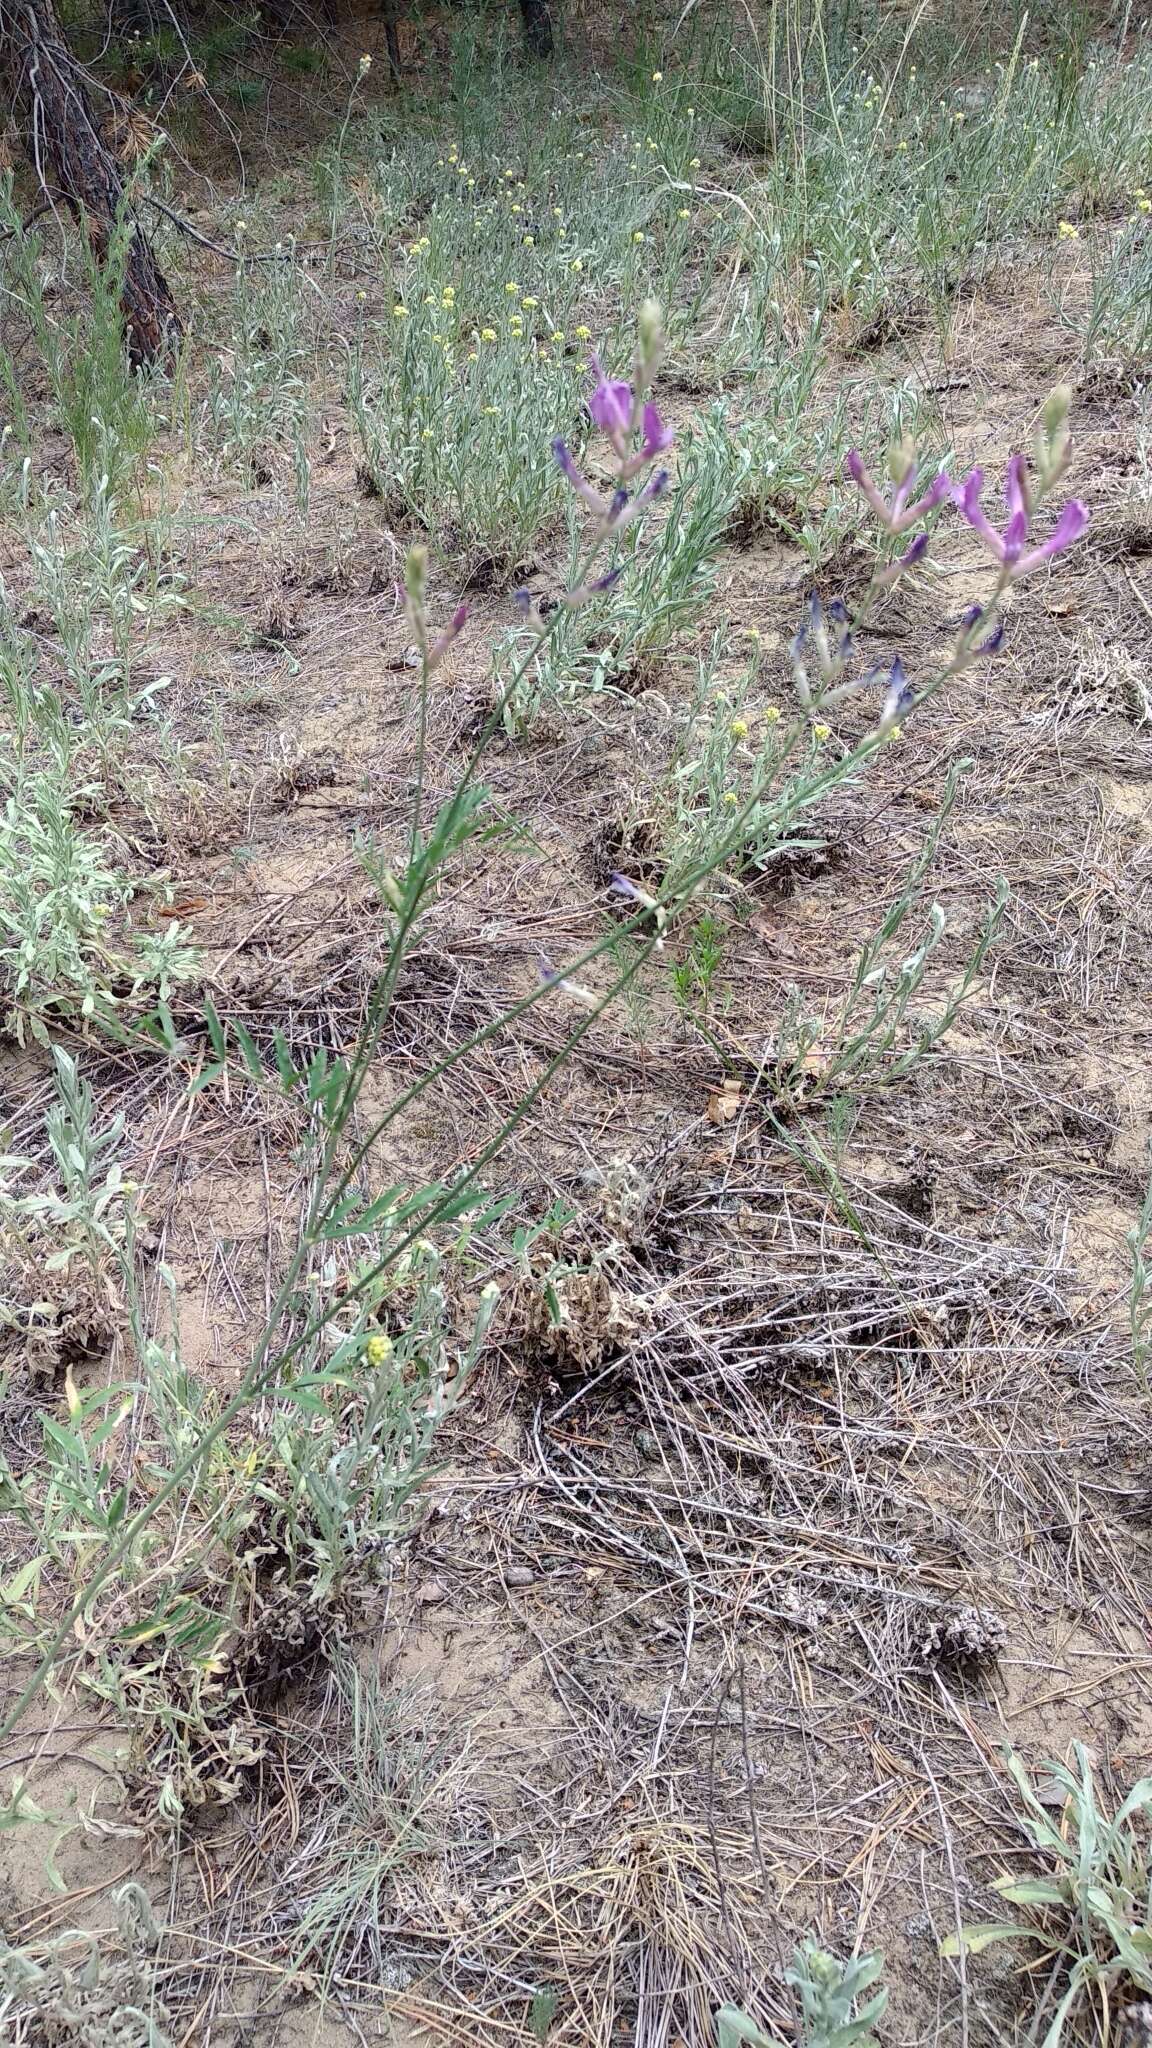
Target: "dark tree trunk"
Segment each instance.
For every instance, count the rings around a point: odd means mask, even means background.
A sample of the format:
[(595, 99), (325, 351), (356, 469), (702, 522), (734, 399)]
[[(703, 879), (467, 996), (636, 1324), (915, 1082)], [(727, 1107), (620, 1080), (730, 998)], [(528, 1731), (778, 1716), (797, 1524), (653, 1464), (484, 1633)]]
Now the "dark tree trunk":
[(520, 0), (526, 50), (534, 57), (547, 58), (553, 54), (554, 40), (549, 0)]
[[(25, 118), (29, 150), (42, 191), (55, 198), (62, 198), (84, 231), (97, 262), (107, 263), (126, 198), (122, 171), (103, 138), (82, 67), (72, 55), (55, 13), (54, 0), (0, 0), (0, 56), (12, 76), (16, 98)], [(132, 222), (126, 251), (121, 303), (128, 354), (135, 365), (169, 361), (182, 330), (171, 292), (142, 227)]]
[(401, 83), (401, 63), (398, 27), (398, 0), (382, 0), (381, 11), (384, 26), (385, 44), (391, 84), (397, 89)]

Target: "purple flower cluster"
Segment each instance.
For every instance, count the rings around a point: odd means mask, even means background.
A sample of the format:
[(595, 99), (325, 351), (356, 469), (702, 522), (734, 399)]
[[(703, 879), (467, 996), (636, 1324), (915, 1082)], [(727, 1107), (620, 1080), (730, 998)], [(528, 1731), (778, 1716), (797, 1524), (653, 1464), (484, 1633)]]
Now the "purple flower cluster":
[[(1005, 490), (1007, 522), (1001, 531), (992, 526), (981, 505), (985, 473), (975, 466), (958, 486), (943, 469), (916, 500), (911, 500), (919, 469), (914, 455), (896, 457), (893, 495), (888, 501), (866, 468), (858, 451), (852, 448), (846, 459), (846, 472), (859, 489), (885, 531), (894, 536), (906, 533), (950, 498), (999, 564), (1006, 580), (1016, 581), (1079, 540), (1089, 524), (1089, 509), (1077, 498), (1066, 503), (1051, 534), (1044, 542), (1029, 548), (1033, 509), (1024, 454), (1013, 454), (1008, 466)], [(895, 566), (897, 572), (913, 565), (926, 551), (929, 536), (921, 532)]]
[(851, 448), (846, 459), (846, 471), (862, 493), (881, 524), (891, 535), (899, 535), (909, 530), (940, 505), (952, 489), (951, 480), (945, 471), (940, 472), (926, 491), (913, 502), (909, 502), (918, 477), (918, 465), (914, 456), (910, 456), (898, 482), (894, 482), (892, 502), (887, 501), (867, 470), (858, 451)]
[[(886, 533), (896, 538), (920, 527), (904, 553), (874, 575), (869, 597), (889, 587), (926, 554), (930, 536), (922, 523), (950, 499), (998, 565), (998, 579), (986, 605), (974, 605), (964, 612), (947, 672), (951, 673), (999, 650), (1006, 628), (996, 612), (1007, 588), (1074, 544), (1085, 532), (1091, 515), (1078, 498), (1065, 503), (1048, 538), (1033, 543), (1032, 530), (1037, 501), (1062, 477), (1070, 456), (1067, 414), (1072, 393), (1059, 386), (1044, 409), (1044, 429), (1036, 450), (1036, 489), (1031, 485), (1026, 457), (1016, 452), (1008, 463), (1005, 485), (1005, 524), (997, 529), (981, 505), (985, 473), (975, 466), (959, 485), (942, 469), (917, 497), (918, 467), (914, 446), (906, 442), (892, 452), (889, 463), (891, 494), (886, 497), (855, 448), (849, 451), (845, 467)], [(878, 727), (880, 736), (894, 735), (918, 696), (897, 657), (888, 671), (874, 670), (857, 681), (840, 681), (852, 645), (844, 607), (822, 609), (814, 596), (807, 619), (792, 643), (791, 653), (798, 694), (806, 710), (814, 702), (808, 674), (814, 660), (819, 673), (820, 702), (825, 705), (866, 684), (883, 680), (887, 689)]]
[(1090, 515), (1082, 500), (1068, 500), (1047, 540), (1029, 549), (1027, 545), (1030, 536), (1033, 510), (1028, 485), (1025, 456), (1017, 452), (1009, 462), (1005, 486), (1006, 524), (999, 532), (990, 523), (981, 505), (984, 477), (981, 467), (974, 467), (953, 494), (966, 521), (975, 530), (1009, 579), (1015, 580), (1027, 574), (1080, 539), (1088, 526)]
[[(595, 382), (587, 404), (592, 421), (608, 439), (616, 458), (613, 492), (607, 498), (581, 472), (563, 438), (557, 437), (552, 444), (554, 455), (568, 483), (594, 513), (601, 538), (619, 533), (641, 514), (666, 487), (670, 476), (666, 468), (656, 469), (641, 490), (631, 495), (626, 486), (671, 446), (675, 435), (662, 419), (656, 405), (645, 397), (646, 367), (639, 365), (635, 384), (606, 376), (598, 355), (592, 355), (590, 366)], [(590, 595), (595, 586), (583, 586)]]

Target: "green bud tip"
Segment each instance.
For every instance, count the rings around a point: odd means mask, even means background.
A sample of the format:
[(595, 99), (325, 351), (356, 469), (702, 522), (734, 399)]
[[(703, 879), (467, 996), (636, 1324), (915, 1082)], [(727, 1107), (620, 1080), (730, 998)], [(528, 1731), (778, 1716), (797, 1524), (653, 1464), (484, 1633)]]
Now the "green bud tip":
[(422, 605), (427, 581), (428, 565), (428, 552), (424, 546), (415, 544), (410, 547), (405, 561), (404, 578), (406, 592), (411, 603), (415, 606)]
[(903, 484), (917, 463), (917, 452), (915, 443), (909, 435), (905, 435), (901, 440), (890, 447), (887, 460), (888, 475), (893, 485), (897, 487)]
[(1046, 432), (1051, 439), (1066, 422), (1072, 402), (1073, 394), (1070, 386), (1062, 383), (1055, 386), (1045, 403), (1043, 410), (1043, 421)]

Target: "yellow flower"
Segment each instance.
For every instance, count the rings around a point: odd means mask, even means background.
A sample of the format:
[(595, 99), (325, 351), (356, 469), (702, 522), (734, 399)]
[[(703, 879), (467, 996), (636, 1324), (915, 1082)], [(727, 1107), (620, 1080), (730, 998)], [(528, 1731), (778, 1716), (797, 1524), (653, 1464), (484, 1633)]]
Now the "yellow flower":
[(728, 790), (723, 793), (722, 801), (725, 807), (734, 808), (738, 805), (739, 800), (737, 792), (733, 790)]
[(372, 64), (372, 58), (370, 54), (366, 52), (361, 55), (359, 62), (359, 71), (362, 76), (366, 74), (370, 71)]
[(474, 351), (470, 351), (466, 358), (469, 363), (474, 363), (478, 361), (478, 354)]
[(579, 325), (574, 330), (575, 338), (581, 342), (585, 342), (591, 340), (591, 331), (586, 325)]
[(473, 176), (469, 176), (467, 180), (467, 188), (471, 190), (475, 187), (476, 180)]
[(535, 247), (535, 238), (530, 234), (526, 234), (522, 239), (522, 246), (530, 248)]
[(890, 727), (884, 737), (890, 742), (896, 741), (901, 738), (903, 729), (900, 723), (896, 722)]
[(574, 273), (581, 273), (584, 267), (581, 259), (577, 258), (572, 261), (570, 265), (570, 270)]
[(407, 307), (401, 303), (397, 303), (393, 308), (393, 316), (396, 318), (403, 318), (407, 316)]
[(689, 167), (697, 171), (701, 166), (701, 159), (698, 157), (694, 157), (690, 160)]
[(831, 731), (830, 727), (822, 723), (818, 723), (813, 726), (813, 737), (818, 743), (822, 743), (828, 739), (831, 735)]
[(505, 294), (511, 296), (518, 296), (520, 289), (519, 285), (512, 281), (508, 281), (505, 286)]
[(358, 303), (364, 303), (367, 299), (367, 292), (361, 289), (357, 291), (356, 298)]
[(375, 1334), (368, 1338), (365, 1347), (365, 1359), (371, 1367), (379, 1367), (391, 1356), (393, 1348), (390, 1338), (383, 1334)]
[(655, 70), (652, 75), (652, 82), (659, 83), (663, 81), (663, 74), (661, 70)]
[(529, 311), (536, 309), (538, 305), (538, 300), (533, 296), (527, 295), (522, 297), (520, 302), (522, 310)]
[(550, 340), (552, 344), (558, 346), (563, 344), (565, 340), (565, 336), (562, 330), (556, 330), (551, 333)]
[(730, 735), (737, 742), (745, 740), (748, 736), (749, 728), (747, 722), (739, 717), (731, 721), (729, 729)]
[(1141, 214), (1145, 215), (1152, 212), (1152, 199), (1144, 195), (1140, 195), (1136, 200), (1136, 211)]
[(694, 106), (688, 106), (685, 110), (686, 114), (689, 118), (693, 117), (695, 112)]
[(505, 179), (512, 180), (515, 176), (515, 172), (510, 169), (505, 169), (503, 175)]
[(518, 204), (513, 204), (510, 211), (513, 216), (520, 215), (522, 212), (522, 207)]
[(553, 217), (557, 219), (562, 219), (562, 209), (558, 206), (554, 206), (552, 210)]
[(451, 305), (455, 299), (455, 289), (449, 285), (444, 287), (442, 293), (442, 300), (445, 305)]
[(498, 413), (498, 408), (493, 405), (487, 405), (482, 409), (484, 416), (495, 417)]
[(425, 428), (422, 432), (421, 440), (428, 441), (434, 439), (433, 430), (429, 428)]
[(496, 331), (490, 327), (486, 327), (481, 330), (480, 337), (483, 342), (495, 342), (497, 339)]
[(896, 148), (898, 152), (907, 152), (909, 146), (906, 139), (902, 139), (897, 143)]
[(774, 724), (780, 721), (781, 715), (780, 708), (774, 705), (770, 705), (765, 708), (764, 717), (767, 723)]
[(632, 239), (634, 243), (639, 244), (643, 243), (646, 239), (643, 231), (634, 231)]
[(424, 296), (423, 303), (426, 306), (436, 306), (435, 294), (430, 293)]
[(1058, 237), (1063, 240), (1079, 239), (1079, 230), (1076, 225), (1066, 220), (1061, 220), (1058, 224)]
[(247, 231), (247, 223), (243, 218), (236, 221), (234, 231), (236, 235), (241, 236)]
[(683, 220), (691, 218), (691, 210), (686, 207), (678, 208), (677, 218)]
[(544, 347), (539, 347), (537, 351), (538, 359), (545, 361), (551, 360), (549, 350)]
[(655, 152), (657, 146), (654, 140), (650, 136), (647, 140), (647, 147), (650, 151)]

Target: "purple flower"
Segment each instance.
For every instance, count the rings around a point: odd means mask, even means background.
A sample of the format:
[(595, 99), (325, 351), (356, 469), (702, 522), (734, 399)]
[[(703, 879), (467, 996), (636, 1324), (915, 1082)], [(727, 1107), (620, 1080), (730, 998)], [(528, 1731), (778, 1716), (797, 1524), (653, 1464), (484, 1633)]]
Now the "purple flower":
[(430, 670), (438, 663), (461, 632), (469, 616), (470, 607), (465, 603), (460, 603), (454, 612), (448, 626), (444, 628), (429, 648), (426, 659), (426, 666)]
[(848, 475), (860, 490), (879, 521), (891, 535), (898, 535), (908, 530), (940, 505), (953, 488), (947, 472), (941, 470), (926, 491), (914, 503), (908, 503), (918, 475), (917, 464), (912, 460), (895, 490), (890, 505), (886, 500), (865, 466), (858, 450), (850, 449), (845, 464)]
[(1024, 456), (1017, 454), (1010, 459), (1005, 485), (1006, 523), (1002, 530), (994, 529), (980, 503), (984, 481), (983, 469), (975, 466), (953, 494), (964, 517), (1012, 579), (1020, 578), (1077, 541), (1086, 530), (1090, 516), (1087, 508), (1080, 500), (1070, 500), (1063, 509), (1053, 531), (1046, 541), (1025, 552), (1030, 533), (1031, 513)]
[(626, 876), (618, 872), (613, 872), (610, 878), (610, 892), (620, 895), (646, 909), (653, 910), (657, 908), (656, 900), (649, 894), (641, 889)]
[(598, 355), (592, 354), (590, 366), (597, 381), (588, 402), (593, 421), (608, 437), (621, 455), (633, 424), (634, 400), (630, 384), (623, 380), (613, 380), (606, 377)]
[(901, 659), (897, 655), (888, 674), (888, 686), (880, 717), (879, 730), (882, 735), (889, 732), (905, 715), (915, 701), (915, 689), (906, 677)]
[(876, 580), (879, 588), (888, 589), (898, 582), (902, 575), (917, 564), (923, 557), (929, 545), (929, 535), (923, 531), (916, 535), (907, 549), (883, 571), (878, 572)]
[(568, 483), (599, 517), (603, 518), (607, 515), (608, 507), (604, 498), (581, 473), (565, 442), (560, 436), (552, 442), (553, 453)]
[(593, 1010), (599, 1007), (600, 999), (584, 986), (570, 979), (557, 969), (547, 955), (539, 954), (537, 964), (539, 981), (542, 987), (559, 989), (577, 1001), (584, 1007)]
[(840, 673), (851, 651), (851, 622), (846, 608), (841, 600), (833, 600), (825, 611), (818, 594), (814, 591), (808, 600), (807, 615), (790, 644), (790, 655), (795, 670), (805, 669), (810, 645), (815, 651), (821, 676), (825, 684)]
[(642, 436), (639, 448), (623, 462), (619, 473), (621, 481), (626, 481), (670, 447), (674, 440), (674, 431), (663, 422), (656, 406), (650, 402), (644, 406), (642, 418)]
[(606, 530), (614, 534), (622, 530), (644, 511), (665, 489), (669, 481), (669, 472), (665, 469), (655, 471), (643, 489), (630, 498), (625, 490), (617, 489), (606, 512)]
[(653, 460), (671, 446), (674, 439), (674, 430), (663, 422), (655, 403), (649, 402), (644, 405), (643, 415), (642, 450), (646, 460)]
[(576, 586), (565, 593), (561, 600), (568, 609), (578, 609), (594, 597), (611, 589), (623, 575), (625, 565), (621, 564), (592, 581)]
[(973, 646), (972, 642), (977, 629), (983, 625), (987, 615), (983, 607), (975, 603), (965, 608), (960, 617), (960, 622), (965, 631), (969, 654), (988, 655), (996, 653), (1002, 644), (1006, 630), (1006, 621), (1002, 618), (997, 621), (987, 638)]

